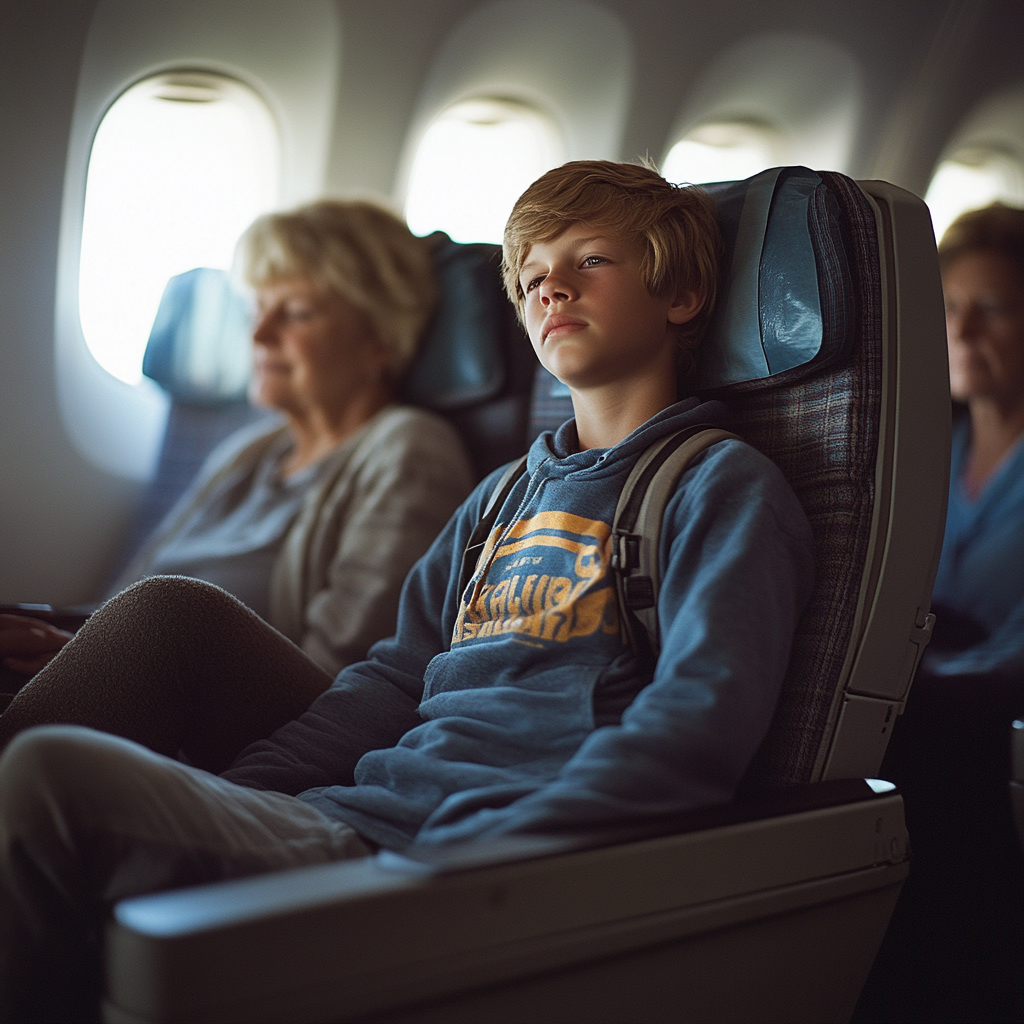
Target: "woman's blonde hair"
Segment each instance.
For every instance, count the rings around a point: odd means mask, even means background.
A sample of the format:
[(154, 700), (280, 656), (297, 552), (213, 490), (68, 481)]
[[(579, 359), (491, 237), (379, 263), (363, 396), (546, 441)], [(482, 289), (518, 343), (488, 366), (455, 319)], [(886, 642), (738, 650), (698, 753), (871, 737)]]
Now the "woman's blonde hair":
[(400, 218), (379, 204), (365, 200), (319, 200), (291, 211), (262, 215), (247, 230), (239, 241), (240, 270), (248, 283), (256, 289), (278, 280), (302, 278), (328, 293), (334, 293), (366, 314), (375, 334), (387, 353), (390, 373), (395, 379), (411, 360), (436, 301), (437, 289), (432, 255), (425, 240), (414, 235)]
[(714, 202), (702, 188), (672, 185), (654, 170), (640, 165), (605, 161), (573, 161), (547, 172), (530, 186), (516, 202), (506, 226), (503, 245), (503, 272), (506, 291), (523, 318), (525, 299), (518, 277), (533, 243), (553, 241), (572, 224), (586, 222), (600, 226), (638, 243), (642, 250), (640, 275), (650, 294), (658, 296), (692, 290), (703, 296), (703, 304), (696, 316), (678, 328), (678, 376), (684, 381), (695, 365), (697, 347), (711, 319), (718, 291), (719, 269), (723, 245)]

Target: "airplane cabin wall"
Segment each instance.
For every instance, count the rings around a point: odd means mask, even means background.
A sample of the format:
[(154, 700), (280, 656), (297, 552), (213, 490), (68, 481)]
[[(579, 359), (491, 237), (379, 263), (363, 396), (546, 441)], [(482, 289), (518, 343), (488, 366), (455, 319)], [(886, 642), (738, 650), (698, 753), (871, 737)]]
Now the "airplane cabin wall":
[(58, 406), (55, 372), (54, 322), (57, 256), (65, 166), (81, 55), (95, 3), (90, 0), (70, 0), (62, 5), (10, 4), (0, 14), (0, 362), (0, 601), (83, 600), (129, 514), (138, 486), (100, 473), (82, 457), (66, 433)]
[[(788, 131), (797, 138), (800, 119), (829, 116), (815, 111), (822, 54), (837, 53), (838, 149), (846, 165), (834, 167), (858, 177), (882, 177), (922, 194), (949, 140), (989, 96), (1024, 85), (1018, 43), (1024, 35), (1024, 5), (1018, 2), (849, 0), (777, 0), (770, 4), (728, 0), (712, 5), (666, 0), (591, 0), (600, 20), (620, 27), (633, 51), (615, 154), (602, 149), (594, 131), (573, 146), (571, 155), (662, 158), (679, 131), (727, 101), (708, 92), (715, 84), (715, 69), (731, 60), (778, 68), (772, 40), (785, 42), (793, 80), (808, 83), (791, 91)], [(54, 316), (60, 223), (79, 69), (94, 8), (93, 0), (1, 5), (0, 18), (0, 353), (0, 600), (80, 601), (90, 598), (138, 496), (140, 484), (94, 466), (69, 439), (59, 411), (54, 373)], [(336, 0), (341, 42), (333, 129), (324, 176), (324, 192), (375, 191), (402, 203), (410, 140), (469, 79), (443, 54), (460, 32), (487, 32), (488, 4), (466, 0)], [(564, 75), (566, 96), (574, 90), (572, 48), (585, 2), (535, 2), (516, 6), (528, 23), (515, 36), (525, 48), (545, 32), (565, 47), (565, 65), (550, 67), (549, 76)], [(731, 115), (749, 117), (739, 85)], [(521, 55), (525, 67), (536, 57), (532, 50)]]

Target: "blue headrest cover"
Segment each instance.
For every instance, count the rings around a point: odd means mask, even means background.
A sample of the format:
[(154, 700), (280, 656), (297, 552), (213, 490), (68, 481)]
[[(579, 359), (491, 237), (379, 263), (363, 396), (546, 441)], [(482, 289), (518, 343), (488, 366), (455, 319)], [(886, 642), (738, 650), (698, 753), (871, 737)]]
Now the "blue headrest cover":
[(143, 358), (143, 374), (161, 385), (176, 401), (193, 405), (221, 405), (243, 400), (246, 396), (252, 366), (250, 317), (245, 300), (233, 287), (226, 271), (207, 268), (197, 268), (171, 278), (161, 299)]
[(504, 385), (505, 373), (502, 349), (505, 309), (505, 301), (498, 274), (499, 253), (494, 246), (456, 244), (444, 233), (436, 232), (428, 237), (433, 249), (438, 282), (438, 304), (400, 390), (403, 400), (444, 412), (485, 400), (497, 394)]
[[(456, 244), (440, 231), (431, 236), (439, 283), (438, 305), (399, 391), (404, 400), (444, 412), (481, 401), (498, 394), (505, 382), (505, 370), (501, 347), (506, 309), (497, 270), (498, 252), (494, 246)], [(251, 327), (245, 300), (235, 291), (226, 272), (201, 267), (170, 279), (163, 295), (144, 356), (143, 373), (161, 385), (177, 401), (187, 404), (220, 405), (244, 399), (251, 375)]]
[(837, 205), (819, 175), (805, 167), (772, 168), (743, 181), (703, 186), (716, 201), (725, 247), (721, 291), (715, 316), (700, 349), (693, 391), (703, 391), (745, 385), (742, 390), (772, 383), (790, 382), (822, 368), (846, 353), (852, 340), (848, 327), (851, 321), (842, 306), (850, 297), (850, 276), (839, 226)]

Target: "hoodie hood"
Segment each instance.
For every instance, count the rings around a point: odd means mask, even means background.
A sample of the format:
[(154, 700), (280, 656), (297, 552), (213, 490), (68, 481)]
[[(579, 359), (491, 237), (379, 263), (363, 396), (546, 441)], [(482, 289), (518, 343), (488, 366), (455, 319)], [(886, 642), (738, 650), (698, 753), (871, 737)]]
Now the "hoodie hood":
[[(554, 432), (546, 431), (535, 440), (528, 454), (527, 468), (531, 476), (545, 461), (561, 463), (563, 475), (584, 472), (617, 473), (623, 462), (635, 459), (660, 438), (695, 425), (724, 426), (728, 417), (727, 407), (718, 400), (704, 401), (694, 397), (689, 397), (669, 406), (642, 424), (619, 443), (611, 448), (580, 451), (575, 418), (568, 420)], [(549, 472), (557, 472), (552, 465)]]

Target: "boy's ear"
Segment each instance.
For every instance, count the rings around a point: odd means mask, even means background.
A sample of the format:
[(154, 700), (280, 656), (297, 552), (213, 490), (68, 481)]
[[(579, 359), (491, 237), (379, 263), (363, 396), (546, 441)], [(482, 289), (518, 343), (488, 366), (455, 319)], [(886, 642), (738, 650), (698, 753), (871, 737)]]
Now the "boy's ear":
[(669, 307), (668, 312), (668, 319), (671, 324), (680, 325), (689, 321), (701, 311), (705, 302), (705, 294), (698, 289), (686, 289), (678, 292)]

